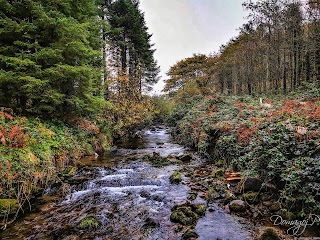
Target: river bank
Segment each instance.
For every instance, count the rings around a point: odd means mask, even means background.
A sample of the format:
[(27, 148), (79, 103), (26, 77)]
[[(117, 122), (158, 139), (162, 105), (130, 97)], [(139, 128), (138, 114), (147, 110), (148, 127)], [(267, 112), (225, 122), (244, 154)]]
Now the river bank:
[[(105, 238), (116, 239), (181, 239), (189, 229), (194, 229), (201, 239), (207, 239), (206, 225), (213, 221), (232, 230), (224, 233), (217, 232), (217, 237), (242, 240), (244, 236), (252, 238), (253, 233), (246, 224), (242, 225), (221, 209), (218, 205), (207, 207), (206, 200), (199, 196), (190, 201), (191, 190), (187, 183), (189, 178), (183, 175), (181, 184), (170, 184), (170, 177), (174, 172), (188, 166), (190, 169), (202, 163), (200, 159), (188, 159), (189, 163), (182, 163), (178, 156), (187, 152), (186, 156), (197, 156), (180, 145), (171, 142), (170, 137), (165, 127), (158, 127), (150, 130), (142, 131), (141, 138), (124, 144), (116, 148), (103, 158), (84, 158), (82, 164), (68, 180), (65, 187), (65, 192), (62, 201), (55, 198), (57, 189), (51, 188), (46, 190), (45, 199), (53, 199), (40, 207), (38, 212), (27, 215), (0, 235), (1, 239), (95, 239)], [(204, 213), (207, 217), (203, 219), (201, 214), (188, 224), (172, 223), (172, 211), (186, 204), (196, 206), (204, 205), (206, 209)], [(155, 151), (163, 157), (171, 160), (163, 166), (155, 165), (153, 161), (146, 161), (145, 156), (152, 156)], [(212, 212), (217, 215), (213, 220)]]

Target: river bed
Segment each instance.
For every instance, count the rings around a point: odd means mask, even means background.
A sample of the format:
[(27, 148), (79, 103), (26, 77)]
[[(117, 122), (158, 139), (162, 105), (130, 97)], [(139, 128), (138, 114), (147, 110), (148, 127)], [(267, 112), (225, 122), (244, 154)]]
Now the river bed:
[[(78, 168), (74, 175), (64, 187), (65, 196), (61, 199), (55, 197), (53, 188), (47, 189), (37, 212), (27, 214), (20, 219), (6, 230), (0, 234), (0, 239), (82, 239), (157, 239), (172, 240), (180, 239), (186, 229), (170, 221), (170, 215), (173, 207), (188, 202), (188, 194), (191, 188), (185, 183), (189, 179), (184, 176), (181, 184), (171, 184), (169, 178), (174, 171), (181, 168), (181, 164), (172, 164), (168, 166), (156, 167), (142, 159), (147, 154), (158, 153), (164, 157), (171, 155), (181, 155), (190, 151), (177, 144), (171, 139), (168, 127), (158, 126), (140, 132), (138, 138), (120, 144), (107, 155), (97, 159), (91, 157), (82, 159), (82, 167)], [(211, 204), (205, 214), (194, 227), (200, 239), (206, 240), (223, 239), (238, 240), (253, 239), (252, 228), (248, 228), (246, 224), (241, 224), (239, 219), (228, 214), (216, 204)], [(201, 163), (201, 159), (195, 158), (188, 163), (184, 163), (183, 167), (191, 167)], [(84, 220), (88, 220), (92, 226), (88, 228), (83, 226)], [(206, 204), (206, 201), (198, 197), (193, 201)]]

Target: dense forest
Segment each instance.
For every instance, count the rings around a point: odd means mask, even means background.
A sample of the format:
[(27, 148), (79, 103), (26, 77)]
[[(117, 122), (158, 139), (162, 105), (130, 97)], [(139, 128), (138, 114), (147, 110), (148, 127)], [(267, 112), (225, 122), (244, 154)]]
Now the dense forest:
[(0, 214), (6, 216), (24, 208), (30, 197), (36, 193), (47, 183), (56, 179), (61, 172), (70, 170), (69, 167), (82, 156), (100, 153), (109, 148), (113, 141), (126, 135), (138, 125), (150, 121), (154, 108), (149, 97), (144, 94), (158, 79), (159, 68), (153, 56), (155, 50), (150, 42), (151, 36), (148, 32), (143, 14), (139, 8), (139, 1), (124, 0), (108, 1), (83, 0), (79, 1), (47, 1), (42, 0), (20, 1), (11, 1), (1, 0), (0, 5), (0, 157)]

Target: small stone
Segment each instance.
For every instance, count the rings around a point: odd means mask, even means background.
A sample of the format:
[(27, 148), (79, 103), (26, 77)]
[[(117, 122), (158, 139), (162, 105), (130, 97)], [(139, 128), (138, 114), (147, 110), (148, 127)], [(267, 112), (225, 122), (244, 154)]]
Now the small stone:
[(263, 205), (267, 207), (269, 207), (273, 205), (275, 203), (271, 201), (265, 201), (261, 203), (263, 204)]
[(199, 236), (196, 232), (191, 229), (188, 229), (182, 236), (182, 238), (183, 240), (194, 239), (198, 238)]
[(178, 171), (174, 171), (174, 172), (170, 177), (169, 179), (171, 184), (178, 184), (182, 181), (182, 177), (180, 172)]
[(224, 211), (227, 213), (230, 213), (230, 209), (229, 205), (227, 205), (224, 207)]
[(179, 156), (179, 160), (180, 160), (184, 162), (186, 162), (192, 160), (192, 156), (189, 154), (185, 154), (181, 156)]

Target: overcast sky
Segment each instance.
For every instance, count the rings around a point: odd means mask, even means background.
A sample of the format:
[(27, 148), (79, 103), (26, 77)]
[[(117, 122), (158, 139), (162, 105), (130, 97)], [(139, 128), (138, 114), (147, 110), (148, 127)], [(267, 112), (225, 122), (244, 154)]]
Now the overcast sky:
[(163, 80), (167, 78), (166, 73), (170, 67), (178, 61), (190, 56), (194, 53), (201, 53), (206, 54), (218, 52), (220, 46), (238, 34), (238, 30), (245, 21), (244, 17), (248, 14), (243, 10), (242, 3), (245, 0), (140, 0), (140, 8), (145, 14), (145, 18), (149, 32), (153, 35), (151, 40), (157, 50), (155, 53), (155, 57), (161, 69), (161, 81), (156, 85), (155, 89), (159, 91), (163, 88)]

